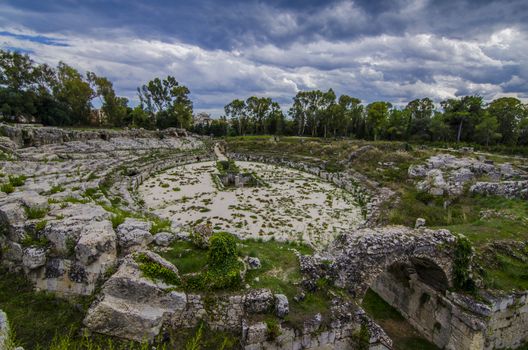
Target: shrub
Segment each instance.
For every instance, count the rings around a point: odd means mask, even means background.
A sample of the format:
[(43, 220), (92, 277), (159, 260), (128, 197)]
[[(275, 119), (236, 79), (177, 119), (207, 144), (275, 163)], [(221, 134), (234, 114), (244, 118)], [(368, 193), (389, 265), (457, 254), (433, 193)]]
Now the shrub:
[(210, 239), (210, 248), (209, 253), (208, 262), (210, 266), (221, 266), (232, 263), (232, 262), (237, 260), (237, 249), (236, 240), (234, 236), (226, 232), (220, 232), (212, 235)]
[(46, 247), (48, 246), (50, 242), (45, 236), (41, 235), (37, 237), (36, 237), (32, 235), (27, 235), (22, 239), (21, 243), (23, 247)]
[(453, 276), (453, 280), (455, 288), (466, 291), (471, 292), (475, 291), (475, 285), (473, 280), (471, 279), (470, 274), (471, 266), (470, 268), (473, 251), (471, 243), (465, 236), (459, 235), (457, 239), (454, 253)]

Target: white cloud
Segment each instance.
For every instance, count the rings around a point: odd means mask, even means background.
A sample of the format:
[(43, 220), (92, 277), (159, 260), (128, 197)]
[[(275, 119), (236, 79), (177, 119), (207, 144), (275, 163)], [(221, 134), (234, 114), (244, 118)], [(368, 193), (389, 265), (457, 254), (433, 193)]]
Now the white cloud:
[[(65, 42), (69, 46), (52, 46), (7, 35), (0, 35), (0, 47), (17, 47), (32, 51), (36, 60), (54, 65), (62, 60), (83, 71), (89, 70), (110, 77), (119, 92), (134, 101), (136, 87), (155, 77), (174, 75), (176, 79), (190, 88), (196, 109), (222, 113), (223, 106), (235, 98), (244, 98), (256, 94), (287, 101), (302, 89), (333, 89), (339, 94), (344, 93), (360, 97), (368, 102), (381, 99), (396, 102), (429, 96), (438, 101), (464, 92), (481, 95), (488, 99), (503, 95), (505, 88), (526, 87), (528, 76), (528, 57), (525, 49), (528, 42), (528, 34), (517, 28), (502, 29), (479, 41), (440, 37), (430, 33), (406, 34), (401, 36), (384, 34), (340, 41), (318, 40), (304, 43), (298, 42), (285, 47), (267, 44), (238, 47), (232, 50), (210, 50), (176, 41), (145, 40), (123, 30), (118, 30), (98, 36), (88, 37), (55, 33), (37, 33), (18, 27), (16, 34), (49, 36)], [(276, 21), (283, 25), (277, 31), (295, 31), (298, 24), (293, 16), (285, 14)], [(516, 74), (505, 75), (502, 83), (492, 83), (497, 74), (509, 69)], [(526, 91), (507, 91), (518, 96), (526, 96)], [(419, 9), (422, 2), (416, 1), (409, 4)], [(352, 2), (342, 2), (338, 6), (352, 6)], [(15, 32), (15, 28), (3, 28), (4, 31)]]

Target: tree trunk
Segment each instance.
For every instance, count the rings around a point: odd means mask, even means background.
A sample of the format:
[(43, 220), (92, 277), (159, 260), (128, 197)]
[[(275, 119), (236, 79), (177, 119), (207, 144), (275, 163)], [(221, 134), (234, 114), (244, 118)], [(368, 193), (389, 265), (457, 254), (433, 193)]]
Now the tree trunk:
[(460, 141), (462, 129), (463, 121), (463, 119), (461, 119), (458, 129), (457, 138), (457, 143), (461, 142)]

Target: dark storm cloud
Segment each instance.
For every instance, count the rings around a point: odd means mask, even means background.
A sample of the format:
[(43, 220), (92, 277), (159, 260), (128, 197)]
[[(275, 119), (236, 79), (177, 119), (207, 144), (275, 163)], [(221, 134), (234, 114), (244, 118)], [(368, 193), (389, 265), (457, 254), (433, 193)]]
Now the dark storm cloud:
[(525, 98), (527, 94), (528, 66), (528, 2), (523, 0), (499, 1), (449, 1), (415, 0), (352, 1), (344, 0), (323, 1), (305, 0), (234, 1), (220, 0), (173, 1), (73, 0), (50, 1), (8, 0), (0, 3), (0, 47), (32, 52), (37, 60), (54, 63), (62, 59), (84, 70), (92, 70), (112, 78), (120, 93), (134, 99), (135, 87), (156, 76), (174, 75), (191, 89), (196, 107), (220, 113), (224, 104), (233, 98), (243, 98), (254, 94), (270, 96), (286, 103), (299, 89), (328, 88), (333, 87), (337, 93), (347, 93), (369, 101), (380, 99), (402, 102), (428, 95), (438, 100), (466, 93), (479, 94), (488, 99), (507, 94)]

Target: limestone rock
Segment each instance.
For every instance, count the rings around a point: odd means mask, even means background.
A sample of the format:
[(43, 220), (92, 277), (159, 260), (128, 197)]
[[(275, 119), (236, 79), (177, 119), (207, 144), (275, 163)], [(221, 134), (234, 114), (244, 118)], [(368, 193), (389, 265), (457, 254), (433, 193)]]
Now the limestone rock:
[(250, 270), (257, 269), (261, 268), (261, 263), (259, 258), (255, 257), (247, 257), (246, 261)]
[(249, 326), (246, 331), (246, 343), (251, 344), (255, 344), (262, 343), (266, 341), (268, 336), (268, 332), (266, 323), (262, 322), (258, 322)]
[(209, 247), (209, 240), (212, 236), (213, 232), (211, 225), (207, 223), (203, 223), (205, 224), (200, 224), (195, 226), (192, 233), (191, 238), (192, 242), (197, 246), (204, 249)]
[(272, 310), (274, 305), (274, 297), (270, 289), (255, 289), (246, 294), (244, 303), (246, 311), (249, 313), (264, 313), (268, 312)]
[(171, 243), (175, 238), (173, 234), (169, 232), (159, 232), (154, 236), (154, 240), (156, 244), (156, 245), (166, 247), (170, 245)]
[(289, 313), (289, 304), (287, 296), (286, 296), (282, 294), (275, 294), (275, 312), (278, 317), (283, 318)]
[[(99, 298), (90, 308), (83, 322), (92, 331), (139, 341), (151, 340), (158, 335), (166, 315), (176, 312), (183, 312), (187, 304), (187, 298), (185, 293), (167, 290), (174, 286), (168, 286), (159, 281), (154, 281), (149, 278), (144, 277), (133, 255), (128, 255), (124, 260), (116, 273), (103, 285), (102, 292)], [(141, 252), (151, 259), (159, 263), (177, 273), (177, 269), (171, 264), (152, 252)]]
[(423, 218), (417, 218), (415, 224), (415, 228), (425, 227), (424, 226), (426, 225), (426, 220)]
[(45, 265), (46, 263), (46, 251), (42, 248), (29, 247), (23, 250), (23, 255), (22, 262), (24, 267), (29, 270), (32, 270)]
[(124, 249), (128, 249), (134, 247), (145, 247), (149, 244), (154, 240), (154, 236), (149, 232), (151, 228), (151, 223), (149, 222), (139, 220), (130, 218), (127, 218), (122, 224), (118, 226), (117, 231), (117, 235), (120, 246)]
[(75, 248), (76, 257), (83, 265), (88, 265), (97, 260), (102, 253), (107, 253), (113, 256), (115, 261), (116, 255), (116, 235), (112, 227), (111, 222), (104, 220), (106, 221), (92, 222), (83, 227), (80, 238)]

